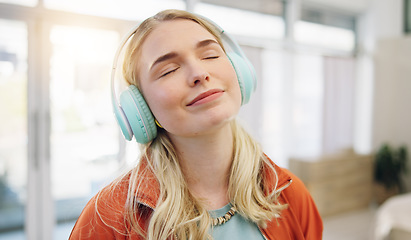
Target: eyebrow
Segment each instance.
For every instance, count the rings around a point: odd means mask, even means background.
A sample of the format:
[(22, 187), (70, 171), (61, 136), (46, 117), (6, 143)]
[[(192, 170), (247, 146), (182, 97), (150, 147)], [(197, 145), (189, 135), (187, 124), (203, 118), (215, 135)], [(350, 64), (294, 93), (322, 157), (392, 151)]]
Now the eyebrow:
[(206, 39), (197, 43), (196, 47), (199, 48), (205, 47), (211, 44), (215, 44), (219, 45), (219, 44), (216, 40), (210, 39)]
[(157, 58), (151, 66), (150, 69), (153, 69), (155, 65), (159, 64), (160, 63), (176, 57), (179, 55), (175, 52), (171, 52), (169, 53), (168, 53), (159, 57), (160, 58)]
[[(166, 54), (165, 54), (157, 58), (151, 66), (150, 69), (153, 69), (155, 65), (173, 58), (177, 57), (179, 55), (175, 52), (171, 52)], [(215, 44), (219, 45), (219, 44), (216, 40), (210, 39), (206, 39), (201, 41), (196, 44), (196, 48), (202, 48), (207, 46), (211, 44)]]

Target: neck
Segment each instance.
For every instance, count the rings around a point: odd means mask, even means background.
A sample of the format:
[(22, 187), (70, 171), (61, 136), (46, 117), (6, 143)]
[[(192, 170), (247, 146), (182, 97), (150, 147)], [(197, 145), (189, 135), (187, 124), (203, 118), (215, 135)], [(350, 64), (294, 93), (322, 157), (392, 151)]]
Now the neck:
[(172, 141), (176, 148), (180, 159), (180, 164), (189, 189), (193, 196), (201, 201), (203, 201), (208, 209), (217, 209), (223, 207), (229, 202), (228, 195), (228, 184), (233, 155), (233, 134), (230, 124), (227, 124), (217, 131), (206, 135), (198, 136), (191, 138), (172, 137)]

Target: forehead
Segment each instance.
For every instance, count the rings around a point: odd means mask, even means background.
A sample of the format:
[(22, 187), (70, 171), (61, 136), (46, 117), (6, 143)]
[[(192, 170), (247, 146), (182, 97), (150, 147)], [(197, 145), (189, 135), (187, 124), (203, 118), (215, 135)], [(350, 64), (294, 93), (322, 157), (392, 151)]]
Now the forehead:
[(152, 30), (152, 31), (147, 37), (142, 45), (141, 52), (141, 56), (146, 62), (150, 58), (155, 58), (171, 51), (178, 51), (179, 49), (193, 47), (197, 43), (202, 40), (207, 39), (212, 39), (217, 40), (214, 36), (203, 27), (197, 23), (193, 21), (184, 19), (178, 19), (162, 22)]

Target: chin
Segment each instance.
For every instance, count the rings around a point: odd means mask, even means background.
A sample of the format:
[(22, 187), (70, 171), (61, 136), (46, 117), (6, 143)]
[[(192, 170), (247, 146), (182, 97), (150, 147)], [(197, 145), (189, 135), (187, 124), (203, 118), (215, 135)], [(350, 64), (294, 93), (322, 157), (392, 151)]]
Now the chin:
[(225, 125), (228, 124), (235, 119), (239, 111), (231, 112), (225, 111), (227, 112), (223, 112), (221, 115), (217, 116), (209, 116), (208, 120), (211, 128), (217, 128)]

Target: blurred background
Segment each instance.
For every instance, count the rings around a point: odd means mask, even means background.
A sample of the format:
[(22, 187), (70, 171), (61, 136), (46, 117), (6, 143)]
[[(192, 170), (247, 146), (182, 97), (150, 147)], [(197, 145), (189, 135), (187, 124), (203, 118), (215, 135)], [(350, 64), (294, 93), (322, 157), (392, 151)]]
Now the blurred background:
[[(245, 126), (261, 143), (266, 153), (280, 166), (290, 168), (304, 181), (311, 192), (325, 221), (324, 239), (379, 239), (375, 232), (381, 225), (379, 217), (388, 199), (405, 196), (411, 191), (411, 176), (401, 169), (411, 169), (406, 150), (411, 146), (411, 4), (408, 0), (113, 0), (0, 0), (0, 239), (54, 240), (67, 239), (76, 220), (87, 201), (124, 169), (135, 164), (139, 150), (136, 142), (124, 142), (113, 116), (110, 95), (110, 74), (114, 55), (120, 41), (130, 28), (159, 11), (170, 8), (187, 10), (207, 16), (236, 38), (255, 67), (258, 75), (258, 87), (249, 104), (242, 108), (239, 117)], [(385, 239), (405, 234), (407, 226), (399, 224), (401, 233), (385, 230)], [(396, 170), (386, 174), (390, 161)], [(411, 210), (402, 206), (403, 211), (411, 217)], [(382, 173), (376, 170), (382, 161)], [(411, 206), (411, 200), (406, 198), (405, 203)]]

